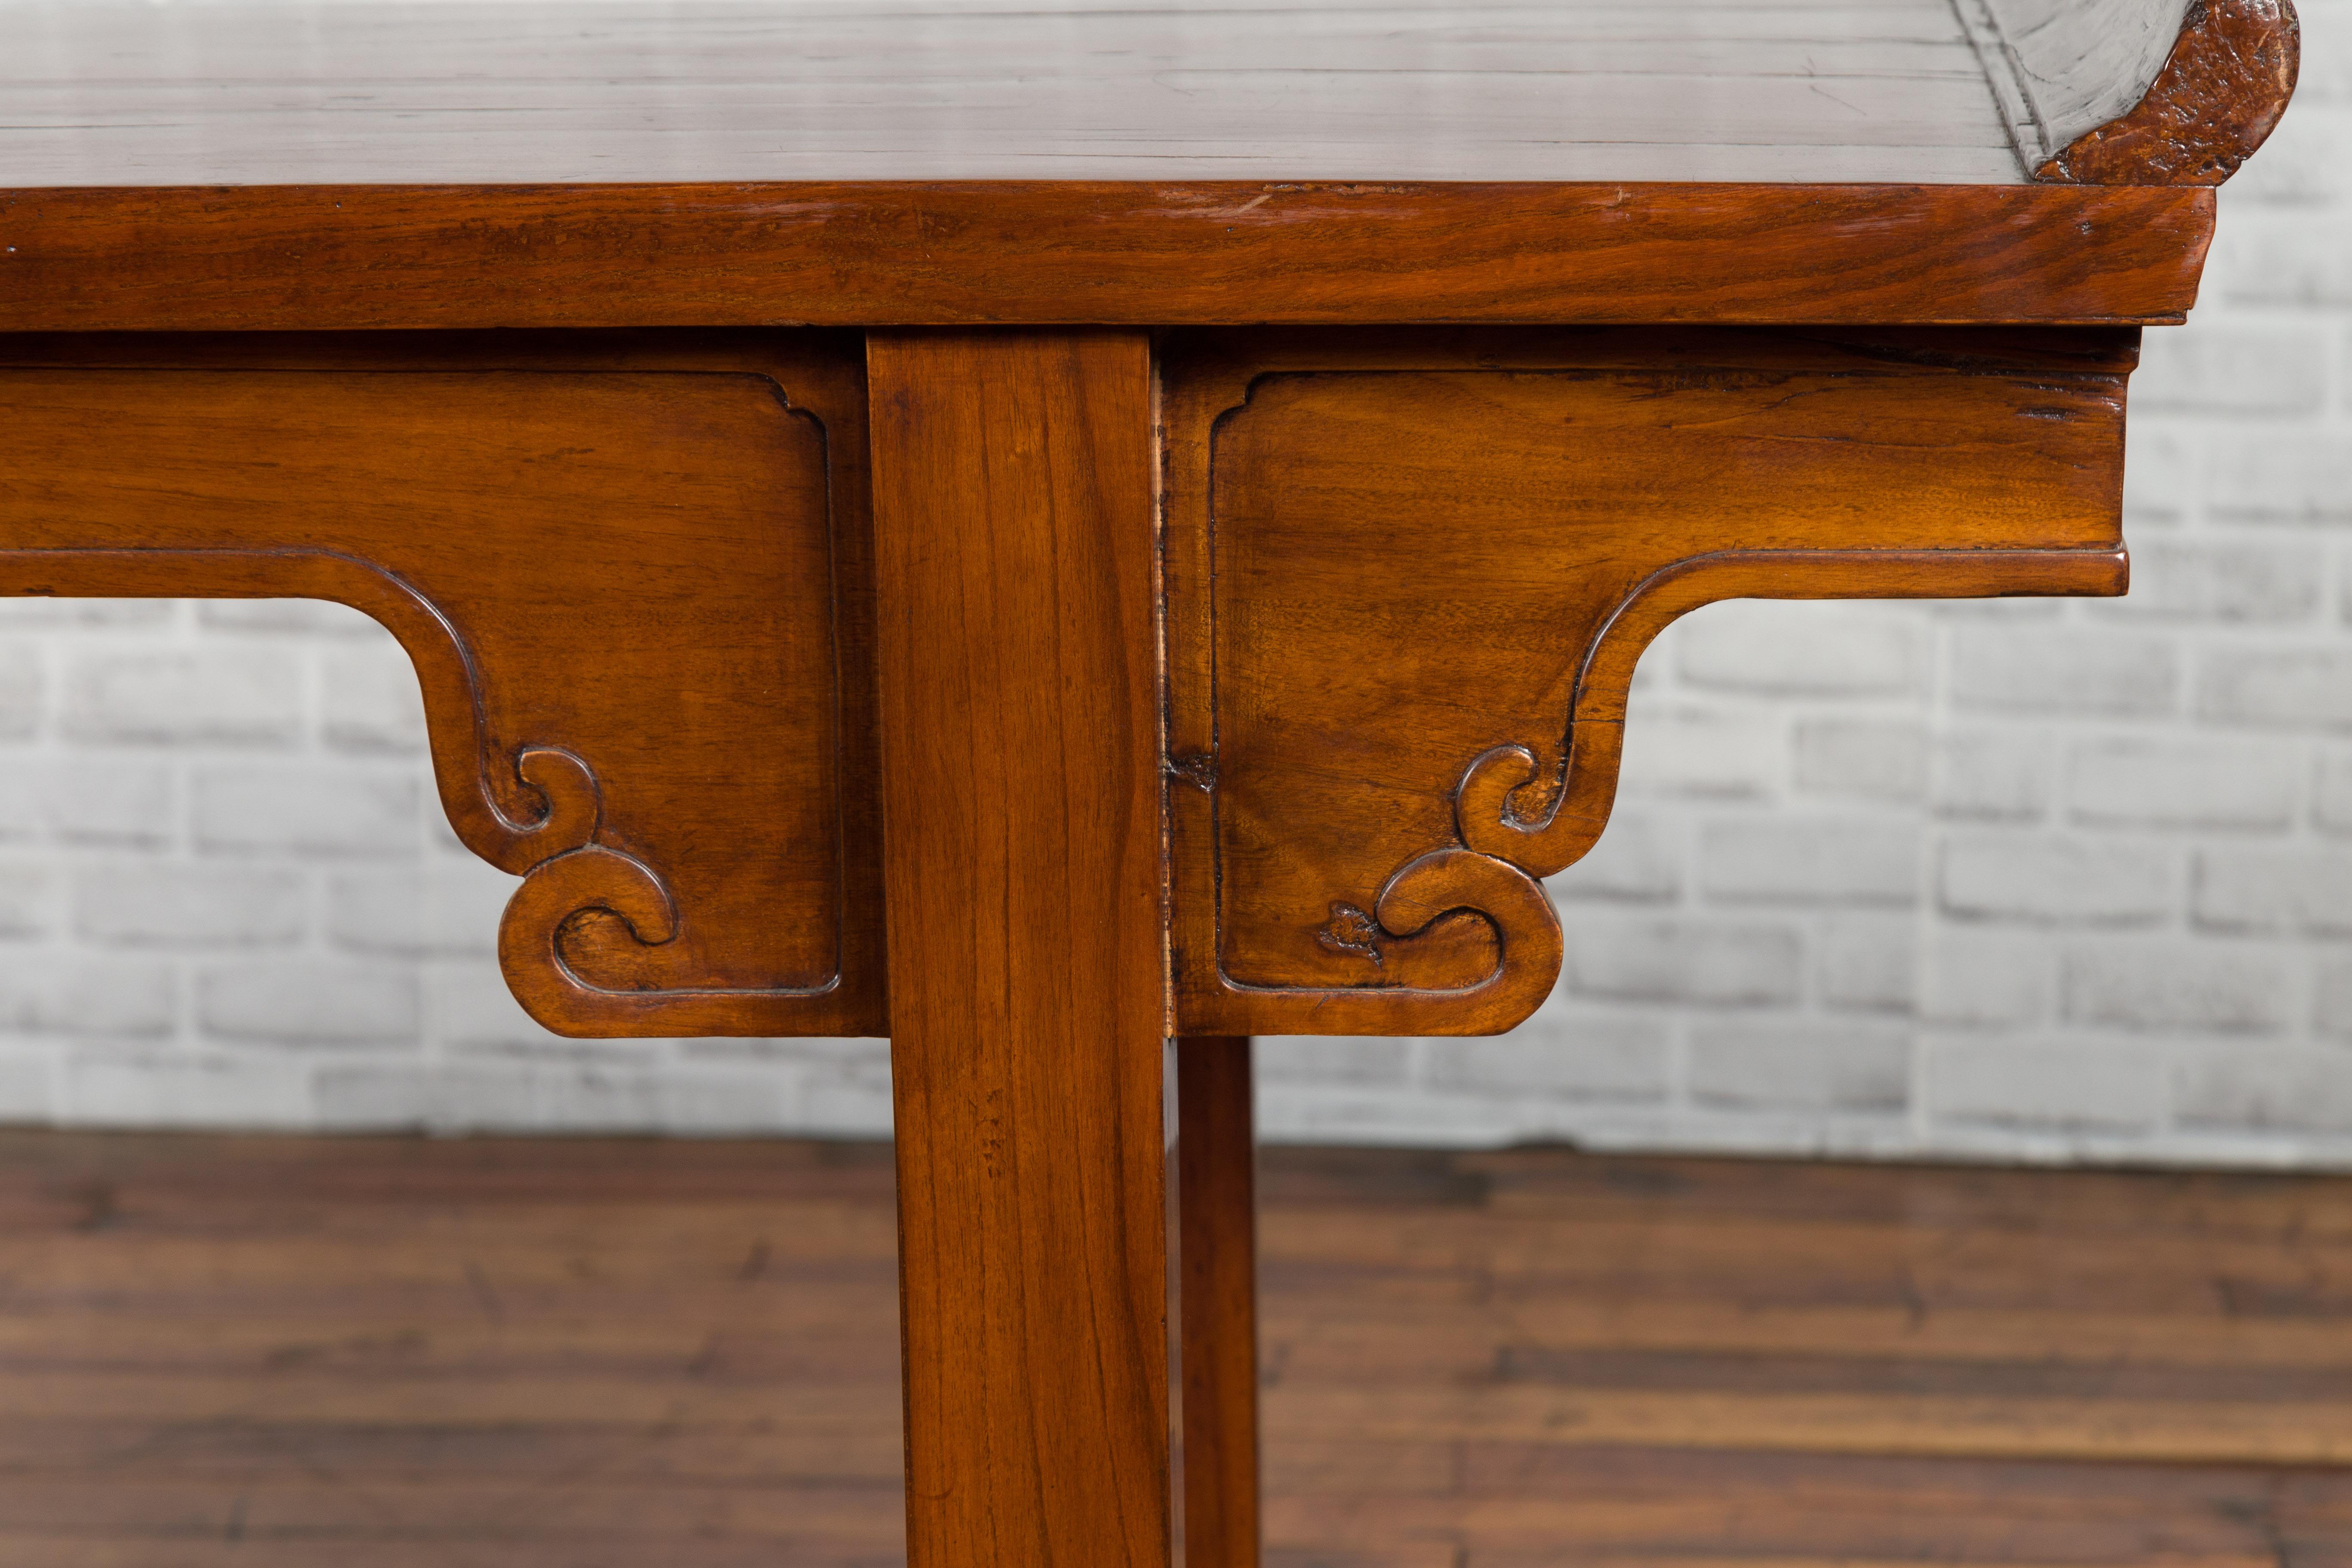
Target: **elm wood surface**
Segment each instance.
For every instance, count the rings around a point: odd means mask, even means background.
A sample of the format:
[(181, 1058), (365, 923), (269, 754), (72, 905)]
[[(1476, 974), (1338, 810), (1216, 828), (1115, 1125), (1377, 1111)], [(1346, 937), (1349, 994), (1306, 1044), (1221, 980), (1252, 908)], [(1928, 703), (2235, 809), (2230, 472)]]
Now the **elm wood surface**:
[(1138, 325), (1605, 322), (1885, 323), (2178, 321), (2193, 302), (2212, 230), (2213, 193), (2198, 187), (1249, 183), (1032, 183), (478, 187), (387, 186), (0, 190), (0, 331), (1103, 323)]
[[(2074, 1568), (2330, 1568), (2352, 1559), (2352, 1181), (2319, 1176), (2098, 1173), (1591, 1157), (1557, 1151), (1463, 1154), (1269, 1149), (1263, 1163), (1268, 1554), (1273, 1568), (1517, 1568), (1574, 1563), (2074, 1564)], [(783, 1143), (217, 1138), (0, 1132), (0, 1560), (34, 1568), (414, 1568), (878, 1567), (902, 1560), (891, 1152), (884, 1146)]]
[(523, 881), (499, 933), (507, 980), (540, 1021), (568, 1034), (885, 1033), (870, 690), (864, 395), (855, 341), (805, 333), (538, 340), (132, 340), (0, 346), (0, 593), (332, 598), (372, 614), (401, 639), (420, 673), (442, 805), (467, 847)]
[(2137, 353), (2133, 331), (1891, 333), (1633, 331), (1232, 334), (1171, 338), (1168, 353), (1168, 579), (1175, 972), (1184, 1028), (1265, 1033), (1496, 1033), (1519, 1022), (1550, 993), (1560, 961), (1560, 933), (1535, 879), (1562, 870), (1600, 837), (1613, 795), (1627, 687), (1642, 647), (1675, 616), (1719, 597), (1877, 597), (2120, 594), (2124, 387)]
[[(2025, 175), (2129, 184), (2141, 173), (2216, 183), (2269, 126), (2223, 105), (2291, 89), (2293, 11), (2281, 0), (1863, 0), (1826, 5), (1647, 0), (1642, 5), (401, 5), (248, 1), (187, 7), (21, 3), (0, 7), (1, 184), (33, 186), (1015, 179), (1601, 180), (2014, 183)], [(2222, 161), (2067, 158), (2098, 127), (2169, 101), (2166, 137), (2218, 142)]]
[(844, 179), (1789, 180), (2012, 183), (2021, 178), (1976, 57), (1948, 0), (1849, 0), (1833, 5), (1643, 0), (1641, 4), (1102, 4), (1096, 0), (1009, 4), (19, 4), (0, 6), (0, 184), (187, 184)]
[(1178, 1041), (1181, 1309), (1181, 1375), (1184, 1525), (1182, 1568), (1257, 1568), (1262, 1545), (1258, 1385), (1256, 1202), (1253, 1049), (1247, 1037), (1187, 1037)]
[[(1301, 10), (852, 13), (811, 9), (293, 6), (205, 8), (0, 6), (30, 64), (0, 89), (0, 331), (1021, 324), (2123, 321), (2178, 321), (2191, 300), (2211, 227), (2210, 197), (2168, 184), (2218, 183), (2268, 134), (2294, 86), (2296, 37), (2287, 0), (2198, 0), (2151, 78), (2149, 48), (2083, 47), (2066, 28), (2135, 19), (2147, 44), (2170, 0), (2008, 0), (1727, 8), (1663, 0), (1629, 16), (1612, 5), (1424, 12)], [(1810, 119), (1824, 102), (1864, 121), (1927, 112), (1954, 87), (1995, 135), (2034, 136), (2121, 105), (2121, 117), (1993, 172), (1844, 163)], [(1760, 169), (1711, 159), (1612, 162), (1639, 139), (1607, 84), (1631, 79), (1674, 113), (1650, 119), (1698, 148), (1727, 103), (1741, 147), (1805, 153)], [(809, 92), (850, 80), (922, 150), (872, 150), (873, 135), (763, 79), (762, 44), (794, 55)], [(1250, 166), (1247, 157), (1189, 161), (1183, 123), (1152, 121), (1168, 89), (1238, 146), (1284, 148), (1260, 181), (1213, 183)], [(1115, 159), (1054, 165), (1052, 101), (1079, 77), (1107, 103), (1073, 121)], [(689, 153), (711, 127), (803, 152), (752, 166)], [(642, 165), (599, 159), (579, 117), (615, 116), (634, 147), (667, 149)], [(958, 73), (1008, 75), (989, 49), (1028, 62), (1005, 103), (980, 103)], [(1338, 163), (1294, 150), (1305, 121), (1363, 141)], [(780, 138), (730, 105), (745, 80), (793, 126)], [(1539, 136), (1512, 120), (1508, 92), (1529, 82), (1545, 101)], [(1298, 40), (1313, 69), (1269, 65), (1260, 30)], [(299, 166), (257, 154), (262, 146), (331, 149)], [(194, 84), (176, 105), (152, 73)], [(2028, 171), (2078, 186), (2013, 185)], [(1495, 148), (1542, 146), (1536, 166)], [(1379, 110), (1349, 118), (1368, 83)], [(1965, 81), (1972, 47), (1991, 77)]]
[(1165, 1568), (1171, 1552), (1167, 1008), (1153, 383), (1149, 340), (1139, 332), (877, 334), (869, 340), (885, 866), (902, 1250), (910, 1552), (920, 1568), (1018, 1563)]

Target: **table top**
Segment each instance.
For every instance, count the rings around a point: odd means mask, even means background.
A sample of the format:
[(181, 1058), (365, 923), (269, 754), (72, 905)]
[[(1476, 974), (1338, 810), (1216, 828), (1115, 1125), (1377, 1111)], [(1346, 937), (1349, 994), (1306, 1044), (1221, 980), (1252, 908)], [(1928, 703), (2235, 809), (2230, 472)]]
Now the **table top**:
[(1526, 322), (2121, 322), (2178, 320), (2195, 295), (2218, 184), (2268, 134), (2293, 88), (2297, 33), (2289, 0), (1486, 0), (1379, 5), (1361, 0), (0, 0), (0, 331), (803, 325)]
[(2018, 182), (2026, 178), (1980, 54), (1949, 0), (1476, 0), (1468, 4), (1250, 0), (498, 0), (484, 4), (324, 0), (205, 0), (170, 5), (13, 0), (0, 17), (0, 186), (938, 179)]

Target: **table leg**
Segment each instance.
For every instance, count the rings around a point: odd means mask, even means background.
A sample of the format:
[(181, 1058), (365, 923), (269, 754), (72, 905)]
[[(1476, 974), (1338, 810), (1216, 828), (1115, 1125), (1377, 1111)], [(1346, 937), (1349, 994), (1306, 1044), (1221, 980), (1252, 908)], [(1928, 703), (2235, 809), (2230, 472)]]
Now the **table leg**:
[(1154, 396), (1148, 340), (1139, 331), (968, 331), (880, 333), (868, 340), (890, 998), (899, 1181), (910, 1568), (1167, 1568), (1171, 1552), (1164, 915), (1155, 557)]
[(1257, 1568), (1260, 1552), (1255, 1136), (1251, 1040), (1246, 1037), (1198, 1037), (1181, 1039), (1178, 1048), (1181, 1325), (1186, 1568)]

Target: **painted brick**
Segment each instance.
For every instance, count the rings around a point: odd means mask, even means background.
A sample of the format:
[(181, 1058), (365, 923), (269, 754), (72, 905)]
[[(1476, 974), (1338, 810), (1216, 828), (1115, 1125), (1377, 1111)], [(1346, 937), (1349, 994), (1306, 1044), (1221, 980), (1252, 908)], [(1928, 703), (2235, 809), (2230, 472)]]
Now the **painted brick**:
[(1922, 1016), (1937, 1026), (2009, 1029), (2041, 1024), (2052, 1016), (2054, 994), (2054, 962), (2049, 941), (2040, 934), (1944, 924), (1934, 930), (1923, 962)]
[(67, 672), (62, 719), (66, 734), (83, 740), (277, 743), (296, 740), (302, 725), (302, 683), (299, 660), (290, 649), (223, 649), (194, 651), (85, 654), (76, 658)]
[(1901, 905), (1915, 901), (1919, 895), (1920, 835), (1911, 825), (1837, 818), (1807, 820), (1777, 816), (1709, 823), (1702, 832), (1699, 858), (1701, 889), (1707, 897), (1722, 901)]
[(2275, 430), (2254, 427), (2220, 436), (2207, 477), (2206, 503), (2215, 517), (2236, 521), (2337, 523), (2352, 521), (2352, 457), (2341, 436), (2302, 429)]
[(1732, 600), (1709, 605), (1685, 620), (1677, 650), (1678, 675), (1688, 685), (1729, 690), (1781, 695), (1894, 696), (1915, 692), (1921, 687), (1925, 666), (1924, 628), (1914, 622), (1832, 604), (1796, 601)]
[(2220, 724), (2352, 731), (2352, 649), (2328, 647), (2281, 648), (2228, 647), (2209, 650), (2200, 668), (2195, 707), (2200, 717)]
[(1689, 1079), (1693, 1099), (1702, 1106), (1738, 1109), (1765, 1108), (1885, 1114), (1903, 1111), (1909, 1100), (1912, 1042), (1907, 1035), (1895, 1030), (1811, 1025), (1706, 1026), (1695, 1032), (1689, 1049)]
[(331, 1063), (319, 1068), (311, 1086), (318, 1122), (328, 1129), (348, 1131), (419, 1131), (441, 1134), (538, 1131), (544, 1126), (537, 1084), (530, 1068), (520, 1066), (362, 1062)]
[(35, 862), (0, 859), (0, 941), (25, 941), (46, 936), (58, 930), (59, 923), (58, 910), (59, 878), (50, 866)]
[(2293, 1021), (2294, 988), (2285, 956), (2257, 945), (2185, 942), (2152, 937), (2071, 945), (2061, 957), (2062, 1016), (2070, 1021), (2100, 1026), (2179, 1033), (2261, 1033), (2282, 1028)]
[(2338, 959), (2320, 963), (2315, 978), (2313, 1009), (2313, 1026), (2319, 1035), (2338, 1039), (2352, 1039), (2352, 960)]
[(388, 639), (380, 644), (331, 652), (322, 662), (320, 736), (331, 747), (352, 752), (411, 753), (422, 751), (428, 742), (421, 690), (414, 667), (404, 650)]
[(653, 1124), (667, 1135), (706, 1137), (772, 1135), (794, 1125), (800, 1109), (797, 1096), (787, 1092), (787, 1084), (774, 1075), (672, 1073), (650, 1079), (656, 1090), (653, 1106)]
[(2250, 1132), (2352, 1132), (2352, 1062), (2341, 1049), (2267, 1046), (2255, 1049), (2241, 1047), (2200, 1052), (2180, 1065), (2176, 1093), (2177, 1116), (2184, 1125)]
[(354, 951), (416, 958), (494, 957), (500, 917), (520, 879), (471, 858), (464, 861), (436, 861), (425, 867), (351, 871), (335, 875), (328, 885), (327, 932), (333, 941)]
[(144, 1056), (68, 1057), (62, 1069), (64, 1121), (93, 1126), (285, 1130), (306, 1126), (312, 1121), (308, 1073), (299, 1061), (174, 1052)]
[(2151, 717), (2169, 713), (2177, 704), (2180, 682), (2179, 649), (2170, 642), (2156, 637), (2097, 628), (1970, 625), (1952, 629), (1951, 690), (1960, 707), (1986, 710), (2092, 716)]
[(2132, 402), (2135, 414), (2304, 415), (2319, 412), (2328, 393), (2325, 350), (2308, 331), (2207, 321), (2198, 333), (2155, 331), (2145, 334), (2141, 371), (2133, 379)]
[[(2298, 102), (2297, 112), (2279, 124), (2259, 151), (2229, 182), (2229, 193), (2221, 205), (2231, 228), (2263, 232), (2264, 219), (2308, 227), (2314, 214), (2307, 209), (2336, 202), (2352, 191), (2346, 171), (2352, 155), (2352, 113), (2315, 100)], [(2317, 32), (2324, 36), (2345, 25), (2340, 4), (2328, 15), (2329, 0), (2319, 0)], [(2242, 297), (2231, 289), (2219, 297), (2234, 300)], [(2231, 266), (2229, 281), (2237, 282), (2236, 268)], [(2284, 212), (2265, 211), (2271, 207), (2286, 207)]]
[(1644, 902), (1670, 901), (1680, 896), (1683, 885), (1682, 857), (1678, 836), (1654, 816), (1638, 811), (1621, 810), (1613, 814), (1602, 836), (1584, 858), (1546, 882), (1554, 900)]
[(2315, 825), (2331, 832), (2352, 833), (2352, 754), (2331, 751), (2323, 752), (2316, 763), (2313, 815)]
[(1933, 750), (1931, 802), (1940, 816), (1987, 821), (2031, 822), (2047, 813), (2053, 796), (2053, 749), (2048, 738), (2037, 731), (2012, 732), (1971, 728), (1937, 736)]
[(2168, 1075), (2142, 1051), (2126, 1045), (2071, 1041), (2063, 1043), (1960, 1037), (1932, 1037), (1927, 1045), (1922, 1093), (1933, 1121), (2043, 1131), (2146, 1132), (2162, 1122), (2170, 1109)]
[(1682, 920), (1633, 920), (1621, 917), (1577, 921), (1569, 925), (1565, 973), (1571, 994), (1600, 999), (1711, 1005), (1792, 1005), (1801, 991), (1802, 938), (1793, 927), (1774, 924)]
[(1520, 1029), (1504, 1037), (1433, 1039), (1425, 1043), (1425, 1083), (1436, 1090), (1509, 1097), (1540, 1094), (1572, 1100), (1663, 1104), (1671, 1090), (1670, 1032), (1662, 1022), (1548, 1007)]
[(2185, 521), (2192, 500), (2200, 493), (2200, 444), (2180, 422), (2135, 413), (2126, 423), (2126, 453), (2122, 510), (2126, 528), (2171, 527)]
[(286, 764), (198, 769), (191, 781), (193, 831), (197, 847), (207, 851), (288, 853), (329, 856), (411, 857), (421, 851), (419, 781), (406, 769)]
[(27, 767), (25, 774), (41, 830), (67, 844), (133, 848), (162, 848), (174, 835), (176, 797), (172, 770), (163, 765), (111, 758), (102, 764), (68, 760)]
[(1757, 798), (1775, 793), (1785, 774), (1785, 727), (1769, 713), (1684, 706), (1653, 707), (1646, 704), (1631, 710), (1621, 765), (1620, 792), (1622, 795), (1713, 798)]
[(147, 599), (90, 599), (37, 597), (0, 598), (0, 627), (11, 632), (70, 630), (86, 631), (133, 629), (151, 630), (167, 626), (180, 616), (179, 601)]
[(2352, 27), (2345, 24), (2343, 0), (2311, 0), (2297, 9), (2304, 16), (2304, 40), (2295, 108), (2301, 110), (2314, 108), (2335, 113), (2352, 101)]
[(2152, 923), (2165, 919), (2178, 904), (2175, 857), (2167, 850), (2146, 844), (2043, 834), (1970, 832), (1953, 834), (1942, 847), (1938, 879), (1939, 905), (1947, 913), (1974, 919), (2015, 921), (2053, 925)]
[(0, 645), (0, 740), (22, 740), (33, 736), (39, 729), (43, 712), (44, 679), (40, 657), (34, 647), (21, 645)]
[(2196, 858), (2193, 900), (2194, 919), (2205, 928), (2234, 934), (2352, 934), (2352, 851), (2311, 846), (2288, 848), (2214, 847), (2200, 850)]
[(42, 806), (40, 784), (37, 765), (26, 761), (15, 766), (0, 765), (0, 842), (23, 843), (44, 837), (47, 827)]
[(2133, 546), (2131, 589), (2124, 598), (2094, 602), (2095, 612), (2105, 617), (2142, 621), (2256, 626), (2289, 626), (2310, 622), (2317, 615), (2325, 574), (2323, 551), (2312, 544), (2162, 540)]
[(331, 601), (304, 599), (201, 600), (194, 602), (199, 624), (207, 630), (238, 633), (272, 633), (360, 639), (389, 637), (379, 623), (354, 608)]
[(1831, 916), (1815, 931), (1817, 994), (1823, 1006), (1837, 1011), (1906, 1013), (1916, 1005), (1917, 992), (1917, 939), (1912, 919), (1882, 915)]
[(1818, 795), (1893, 802), (1912, 802), (1924, 797), (1928, 772), (1929, 747), (1927, 730), (1916, 722), (1824, 720), (1799, 722), (1794, 734), (1794, 773), (1797, 789)]
[(1923, 615), (1935, 621), (1964, 623), (1996, 623), (2006, 625), (2056, 622), (2067, 618), (2067, 605), (2053, 599), (2028, 597), (1988, 597), (1920, 602), (1904, 606), (1912, 613)]
[(1409, 1046), (1405, 1040), (1337, 1037), (1272, 1037), (1260, 1039), (1254, 1047), (1256, 1074), (1262, 1081), (1399, 1086), (1407, 1081)]
[(653, 1129), (672, 1132), (753, 1132), (769, 1131), (783, 1120), (783, 1087), (773, 1079), (700, 1080), (683, 1075), (666, 1078), (640, 1071), (618, 1071), (600, 1067), (540, 1070), (538, 1116), (542, 1126), (582, 1134)]
[(430, 991), (435, 1036), (450, 1048), (467, 1051), (520, 1054), (568, 1043), (530, 1018), (513, 995), (495, 964), (477, 963), (439, 968), (431, 976)]
[(289, 1046), (362, 1047), (414, 1044), (419, 1037), (419, 987), (415, 974), (404, 969), (359, 966), (309, 955), (299, 958), (216, 966), (200, 973), (196, 981), (196, 1016), (205, 1032), (220, 1039)]
[(2069, 792), (2074, 819), (2086, 824), (2221, 830), (2283, 831), (2293, 825), (2300, 811), (2300, 771), (2289, 753), (2278, 749), (2231, 743), (2116, 739), (2083, 742), (2072, 750)]
[(160, 963), (118, 958), (68, 955), (47, 952), (0, 954), (0, 1028), (14, 1033), (80, 1037), (162, 1037), (173, 1033), (177, 1016), (175, 984), (170, 966)]
[(0, 1123), (40, 1123), (55, 1120), (58, 1109), (51, 1093), (55, 1068), (46, 1055), (9, 1055), (0, 1058)]
[(76, 871), (71, 895), (77, 931), (86, 940), (110, 945), (212, 948), (262, 946), (295, 942), (306, 929), (307, 901), (302, 877), (291, 870), (156, 862), (125, 861), (86, 865)]
[(2352, 304), (2352, 263), (2329, 234), (2295, 222), (2287, 214), (2256, 214), (2234, 222), (2218, 237), (2215, 259), (2208, 277), (2219, 272), (2220, 294), (2236, 303), (2274, 306)]
[[(868, 1042), (874, 1054), (863, 1064), (845, 1064), (828, 1071), (812, 1072), (805, 1076), (801, 1091), (803, 1123), (837, 1131), (838, 1135), (855, 1137), (887, 1137), (892, 1132), (893, 1098), (887, 1050), (882, 1042)], [(1262, 1108), (1279, 1100), (1271, 1092), (1261, 1099)]]

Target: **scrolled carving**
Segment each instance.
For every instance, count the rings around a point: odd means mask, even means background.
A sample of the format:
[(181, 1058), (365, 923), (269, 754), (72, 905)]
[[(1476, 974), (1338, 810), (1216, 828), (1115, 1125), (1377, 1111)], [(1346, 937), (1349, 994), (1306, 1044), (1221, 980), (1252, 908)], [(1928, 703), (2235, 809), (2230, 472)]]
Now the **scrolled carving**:
[(1550, 994), (1566, 946), (1541, 885), (1599, 839), (1616, 794), (1629, 688), (1642, 650), (1677, 616), (1718, 598), (1954, 597), (2121, 593), (2126, 570), (2117, 536), (2124, 382), (2137, 342), (2117, 332), (1849, 334), (1631, 331), (1435, 335), (1346, 342), (1310, 334), (1233, 334), (1171, 347), (1167, 552), (1170, 808), (1177, 1022), (1185, 1033), (1491, 1035), (1513, 1027)]
[(2219, 185), (2265, 142), (2291, 101), (2299, 72), (2300, 25), (2291, 0), (2190, 0), (2171, 48), (2144, 95), (2122, 116), (2089, 130), (2054, 152), (2033, 171), (2036, 180), (2092, 184)]
[[(1378, 928), (1363, 936), (1391, 952), (1430, 939), (1450, 924), (1471, 923), (1488, 934), (1494, 953), (1486, 972), (1468, 984), (1439, 989), (1392, 984), (1357, 987), (1262, 989), (1236, 984), (1220, 973), (1214, 979), (1229, 1016), (1248, 1018), (1257, 1007), (1278, 1006), (1290, 1028), (1329, 1034), (1497, 1032), (1526, 1017), (1548, 996), (1563, 957), (1563, 935), (1542, 884), (1505, 862), (1457, 847), (1434, 850), (1399, 868), (1382, 886), (1369, 917)], [(1201, 896), (1196, 879), (1204, 861), (1180, 862), (1179, 876), (1195, 881), (1190, 896)]]
[[(500, 934), (506, 976), (527, 1010), (568, 1034), (861, 1034), (886, 1030), (874, 811), (840, 781), (871, 771), (871, 717), (850, 710), (870, 684), (870, 567), (865, 558), (863, 394), (855, 351), (813, 339), (737, 345), (687, 337), (608, 341), (585, 335), (559, 344), (450, 342), (131, 343), (92, 363), (88, 344), (0, 366), (0, 593), (65, 596), (283, 597), (335, 600), (373, 616), (406, 649), (420, 682), (436, 794), (460, 842), (521, 882)], [(785, 395), (786, 378), (825, 413)]]
[(1486, 920), (1500, 937), (1501, 952), (1493, 972), (1475, 984), (1454, 992), (1418, 992), (1403, 1004), (1403, 1015), (1416, 1021), (1424, 1015), (1440, 1020), (1465, 1006), (1523, 1018), (1548, 996), (1562, 959), (1562, 934), (1556, 914), (1540, 883), (1519, 869), (1494, 858), (1463, 849), (1438, 849), (1401, 867), (1383, 888), (1374, 910), (1382, 928), (1393, 936), (1410, 940), (1450, 915), (1467, 914)]
[[(1566, 869), (1597, 843), (1612, 810), (1622, 749), (1625, 694), (1641, 654), (1670, 622), (1707, 603), (1732, 597), (1811, 599), (1988, 596), (2005, 593), (2101, 596), (2122, 594), (2128, 581), (2128, 558), (2121, 550), (1918, 551), (1724, 552), (1684, 559), (1652, 574), (1622, 600), (1595, 638), (1576, 680), (1557, 771), (1547, 780), (1537, 753), (1526, 744), (1506, 743), (1481, 753), (1467, 766), (1455, 794), (1456, 828), (1465, 846), (1546, 878)], [(1541, 784), (1546, 798), (1527, 801), (1527, 792)]]

